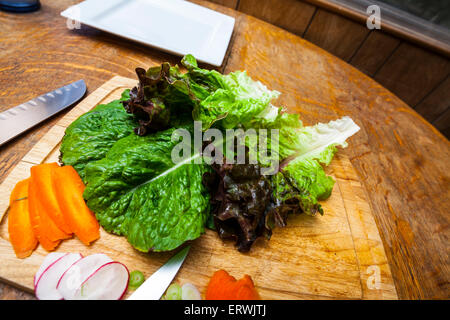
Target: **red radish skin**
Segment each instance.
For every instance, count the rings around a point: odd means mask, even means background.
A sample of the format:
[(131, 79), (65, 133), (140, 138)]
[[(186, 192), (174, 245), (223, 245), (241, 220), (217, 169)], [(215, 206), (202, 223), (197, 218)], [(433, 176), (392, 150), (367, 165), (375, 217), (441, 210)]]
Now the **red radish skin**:
[(83, 282), (76, 292), (73, 298), (75, 300), (120, 300), (125, 294), (128, 288), (129, 276), (129, 272), (126, 266), (119, 262), (114, 261), (105, 264), (101, 266)]
[(65, 300), (72, 300), (78, 288), (94, 273), (103, 265), (110, 262), (114, 262), (107, 255), (99, 253), (100, 254), (93, 254), (82, 258), (75, 263), (63, 273), (57, 284), (57, 289)]
[(37, 281), (35, 288), (35, 292), (36, 296), (39, 300), (61, 300), (63, 297), (57, 289), (57, 285), (61, 277), (68, 268), (78, 261), (82, 259), (81, 254), (76, 254), (68, 253), (63, 256), (55, 261), (42, 273)]
[(34, 277), (34, 287), (36, 287), (37, 282), (44, 271), (54, 262), (62, 257), (68, 253), (52, 252), (48, 254), (47, 255), (44, 259), (41, 265), (36, 273)]

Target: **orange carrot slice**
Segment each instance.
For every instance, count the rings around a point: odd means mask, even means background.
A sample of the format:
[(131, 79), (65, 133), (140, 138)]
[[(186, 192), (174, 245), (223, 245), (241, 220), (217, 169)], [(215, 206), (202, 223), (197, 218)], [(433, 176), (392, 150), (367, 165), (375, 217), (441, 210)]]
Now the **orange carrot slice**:
[(210, 280), (207, 289), (206, 296), (206, 300), (259, 300), (260, 298), (255, 288), (252, 280), (250, 276), (246, 275), (238, 281), (233, 277), (223, 270), (217, 270), (214, 274)]
[(10, 208), (8, 216), (8, 229), (10, 241), (17, 257), (20, 258), (25, 258), (31, 255), (38, 243), (37, 237), (34, 234), (29, 215), (28, 204), (28, 189), (29, 179), (25, 179), (17, 183), (12, 192), (10, 198)]
[(44, 249), (48, 251), (52, 251), (59, 245), (60, 241), (52, 241), (46, 238), (46, 236), (42, 234), (42, 231), (40, 225), (40, 219), (39, 212), (37, 208), (37, 198), (32, 191), (31, 187), (29, 187), (29, 193), (28, 197), (29, 207), (29, 216), (33, 231), (39, 242)]
[(52, 170), (59, 168), (58, 164), (54, 163), (46, 163), (31, 167), (31, 179), (36, 192), (39, 199), (39, 201), (45, 210), (46, 214), (53, 220), (57, 227), (63, 231), (67, 234), (71, 234), (72, 232), (64, 218), (58, 203), (54, 190), (52, 182), (51, 174)]
[(231, 294), (233, 290), (233, 286), (235, 281), (236, 281), (234, 277), (230, 276), (226, 271), (222, 270), (217, 270), (214, 274), (210, 280), (207, 289), (206, 296), (206, 300), (230, 300), (232, 295)]
[(57, 226), (47, 213), (46, 209), (42, 203), (35, 184), (35, 177), (32, 172), (29, 184), (28, 192), (30, 221), (31, 221), (34, 232), (43, 248), (48, 251), (52, 251), (58, 246), (62, 239), (66, 239), (71, 237), (71, 235), (66, 233)]
[(260, 298), (254, 286), (254, 284), (250, 276), (246, 274), (244, 277), (237, 281), (236, 284), (235, 299), (238, 300), (259, 300)]
[(59, 205), (62, 210), (65, 220), (67, 221), (70, 228), (84, 244), (88, 245), (100, 237), (99, 228), (99, 224), (94, 215), (87, 206), (83, 198), (83, 194), (85, 186), (75, 169), (71, 166), (64, 166), (53, 169), (52, 172), (52, 178), (56, 195)]

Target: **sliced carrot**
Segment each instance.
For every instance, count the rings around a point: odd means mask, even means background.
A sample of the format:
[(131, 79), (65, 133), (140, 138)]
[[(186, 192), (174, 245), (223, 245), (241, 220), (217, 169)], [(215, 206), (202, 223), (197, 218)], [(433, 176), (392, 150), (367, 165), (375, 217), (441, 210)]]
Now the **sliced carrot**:
[(65, 220), (67, 221), (70, 228), (84, 244), (88, 245), (100, 237), (99, 228), (99, 224), (91, 210), (87, 206), (83, 198), (83, 194), (85, 186), (75, 169), (71, 166), (64, 166), (53, 169), (52, 172), (52, 178), (57, 199), (60, 207), (61, 207)]
[(30, 220), (32, 224), (33, 230), (41, 245), (48, 251), (52, 251), (58, 246), (62, 239), (66, 239), (71, 237), (71, 235), (66, 233), (57, 227), (54, 221), (50, 218), (40, 200), (41, 200), (38, 195), (37, 189), (34, 183), (33, 174), (30, 179), (28, 195), (29, 203), (29, 210)]
[[(60, 241), (52, 241), (46, 238), (42, 233), (40, 226), (40, 218), (39, 213), (37, 209), (37, 198), (30, 193), (29, 194), (29, 209), (30, 223), (31, 221), (33, 231), (39, 242), (44, 249), (48, 251), (52, 251), (59, 245)], [(30, 188), (29, 189), (31, 192)]]
[(233, 285), (236, 280), (225, 271), (223, 270), (217, 270), (214, 274), (209, 283), (206, 294), (206, 300), (230, 300)]
[(72, 237), (72, 234), (65, 233), (64, 231), (60, 229), (50, 217), (47, 213), (45, 208), (42, 204), (38, 199), (37, 205), (39, 213), (40, 221), (40, 227), (43, 232), (43, 235), (50, 240), (54, 242), (65, 239), (68, 239)]
[(25, 258), (29, 256), (37, 246), (38, 242), (37, 238), (34, 234), (29, 215), (28, 204), (28, 189), (29, 179), (25, 179), (17, 183), (12, 192), (10, 198), (10, 208), (8, 216), (8, 227), (9, 237), (17, 258)]
[(71, 234), (72, 232), (69, 226), (65, 220), (56, 198), (55, 191), (53, 187), (51, 173), (54, 170), (59, 167), (57, 163), (45, 163), (31, 167), (31, 177), (33, 185), (37, 193), (39, 200), (48, 216), (53, 220), (57, 227), (63, 231), (67, 234)]
[(236, 287), (237, 289), (235, 293), (236, 300), (258, 300), (260, 299), (258, 294), (254, 286), (254, 284), (250, 276), (248, 275), (244, 275), (244, 277), (236, 282)]
[(250, 276), (246, 275), (238, 281), (233, 277), (223, 270), (217, 270), (214, 274), (210, 280), (207, 289), (206, 296), (206, 300), (259, 300), (260, 298), (255, 288), (252, 280)]
[(59, 245), (61, 242), (61, 240), (53, 241), (50, 240), (44, 236), (41, 236), (39, 240), (40, 245), (46, 250), (50, 252), (50, 251), (54, 251)]

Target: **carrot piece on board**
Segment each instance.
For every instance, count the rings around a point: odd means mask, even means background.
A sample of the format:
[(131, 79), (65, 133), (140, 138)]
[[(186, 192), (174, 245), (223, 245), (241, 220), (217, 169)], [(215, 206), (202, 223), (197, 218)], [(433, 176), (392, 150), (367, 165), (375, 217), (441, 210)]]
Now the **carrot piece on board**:
[(20, 258), (25, 258), (31, 255), (31, 254), (38, 244), (38, 240), (33, 231), (29, 215), (28, 204), (28, 187), (29, 179), (25, 179), (17, 183), (12, 192), (10, 198), (10, 208), (8, 216), (8, 230), (10, 241), (17, 257)]
[(43, 236), (41, 236), (39, 240), (40, 245), (46, 250), (50, 252), (51, 251), (53, 251), (58, 247), (61, 242), (61, 240), (53, 241), (49, 240), (47, 237)]
[(34, 187), (37, 193), (39, 200), (48, 216), (53, 220), (57, 227), (63, 231), (67, 234), (71, 234), (72, 232), (69, 227), (69, 226), (65, 220), (58, 203), (52, 183), (51, 172), (60, 166), (56, 163), (46, 163), (31, 167), (31, 179)]
[(235, 295), (235, 299), (240, 300), (259, 300), (260, 298), (254, 286), (254, 284), (250, 276), (248, 275), (244, 275), (244, 277), (236, 282), (236, 287), (237, 289)]
[(222, 270), (217, 270), (214, 274), (210, 280), (207, 290), (206, 295), (206, 300), (229, 300), (231, 297), (232, 288), (235, 281), (235, 278), (229, 275), (226, 271)]
[(259, 300), (260, 298), (254, 286), (252, 279), (248, 275), (244, 275), (244, 277), (238, 281), (233, 277), (223, 270), (217, 270), (214, 274), (210, 280), (207, 289), (206, 296), (206, 300)]
[(60, 241), (52, 241), (46, 238), (42, 233), (40, 229), (40, 219), (38, 211), (36, 207), (37, 206), (35, 197), (33, 198), (29, 193), (29, 209), (30, 223), (31, 221), (33, 231), (39, 242), (44, 249), (48, 251), (52, 251), (53, 250), (59, 245)]
[(52, 172), (52, 179), (55, 187), (56, 195), (59, 205), (61, 208), (65, 219), (68, 223), (70, 228), (84, 244), (88, 245), (100, 237), (99, 224), (91, 210), (87, 206), (83, 197), (85, 186), (75, 169), (71, 166), (56, 167)]
[(35, 234), (43, 248), (48, 251), (52, 251), (58, 246), (62, 239), (66, 239), (71, 237), (71, 235), (66, 233), (57, 227), (53, 221), (48, 215), (44, 207), (41, 203), (37, 193), (36, 187), (33, 183), (33, 178), (31, 176), (28, 189), (29, 211), (30, 220), (32, 225), (33, 230)]

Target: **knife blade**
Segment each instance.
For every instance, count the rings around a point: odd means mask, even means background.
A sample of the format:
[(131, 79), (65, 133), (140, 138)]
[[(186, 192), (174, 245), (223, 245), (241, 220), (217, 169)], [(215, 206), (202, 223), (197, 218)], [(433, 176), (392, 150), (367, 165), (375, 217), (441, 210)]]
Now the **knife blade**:
[(189, 251), (190, 247), (191, 246), (187, 246), (171, 258), (161, 267), (146, 280), (127, 300), (159, 300), (170, 284), (180, 268), (184, 261)]
[(84, 80), (79, 80), (72, 83), (37, 97), (29, 101), (0, 113), (0, 146), (17, 136), (26, 131), (50, 117), (70, 106), (83, 97), (86, 91), (86, 86)]

